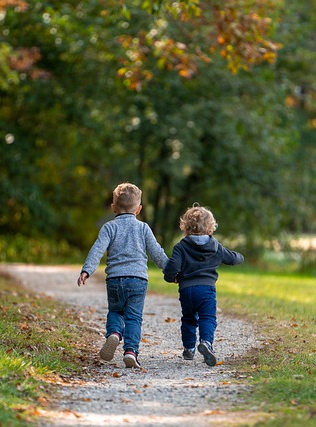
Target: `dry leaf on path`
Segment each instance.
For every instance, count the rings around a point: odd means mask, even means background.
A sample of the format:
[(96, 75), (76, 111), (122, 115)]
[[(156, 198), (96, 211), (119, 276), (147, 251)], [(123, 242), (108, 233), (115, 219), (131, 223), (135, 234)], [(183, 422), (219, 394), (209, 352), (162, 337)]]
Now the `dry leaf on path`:
[(206, 411), (202, 414), (207, 415), (216, 415), (225, 414), (225, 411), (219, 410), (209, 410), (211, 411)]

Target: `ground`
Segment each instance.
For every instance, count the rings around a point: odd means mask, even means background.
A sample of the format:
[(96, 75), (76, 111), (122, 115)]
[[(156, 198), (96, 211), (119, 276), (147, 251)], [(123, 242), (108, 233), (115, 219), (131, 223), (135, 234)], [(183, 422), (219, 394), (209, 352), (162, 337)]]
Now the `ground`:
[(102, 278), (97, 275), (91, 277), (85, 286), (79, 288), (76, 283), (80, 270), (71, 266), (43, 266), (13, 264), (0, 266), (0, 271), (8, 273), (24, 286), (37, 292), (44, 293), (75, 306), (83, 320), (83, 326), (91, 330), (91, 359), (84, 368), (82, 377), (63, 376), (55, 387), (56, 405), (51, 409), (43, 412), (40, 422), (40, 426), (101, 426), (114, 427), (135, 424), (139, 427), (174, 426), (233, 426), (238, 425), (251, 426), (265, 415), (257, 412), (232, 412), (233, 404), (242, 404), (242, 393), (250, 387), (245, 377), (234, 368), (234, 361), (243, 357), (254, 348), (258, 348), (263, 340), (254, 327), (243, 320), (226, 316), (219, 308), (218, 315), (218, 325), (214, 346), (219, 364), (214, 367), (208, 367), (198, 353), (193, 361), (185, 361), (182, 357), (182, 346), (180, 336), (180, 306), (177, 298), (154, 295), (149, 292), (145, 303), (142, 339), (139, 359), (143, 369), (126, 369), (122, 359), (122, 346), (118, 347), (114, 359), (110, 362), (101, 362), (98, 357), (98, 352), (104, 342), (104, 323), (107, 309), (105, 288)]

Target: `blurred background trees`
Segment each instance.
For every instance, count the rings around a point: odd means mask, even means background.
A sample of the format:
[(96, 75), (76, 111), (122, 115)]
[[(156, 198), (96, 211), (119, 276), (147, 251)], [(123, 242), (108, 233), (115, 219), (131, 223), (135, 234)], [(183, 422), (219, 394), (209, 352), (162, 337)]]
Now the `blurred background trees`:
[(101, 224), (110, 217), (109, 207), (113, 188), (120, 182), (131, 181), (143, 189), (142, 219), (148, 221), (162, 244), (169, 249), (178, 231), (178, 217), (194, 202), (209, 206), (220, 224), (218, 232), (225, 241), (235, 239), (249, 256), (259, 257), (264, 245), (288, 233), (315, 233), (316, 172), (314, 167), (316, 154), (315, 55), (316, 6), (312, 0), (299, 4), (291, 0), (277, 2), (247, 1), (124, 1), (50, 2), (9, 0), (0, 2), (0, 228), (1, 238), (48, 239), (85, 250), (91, 245)]

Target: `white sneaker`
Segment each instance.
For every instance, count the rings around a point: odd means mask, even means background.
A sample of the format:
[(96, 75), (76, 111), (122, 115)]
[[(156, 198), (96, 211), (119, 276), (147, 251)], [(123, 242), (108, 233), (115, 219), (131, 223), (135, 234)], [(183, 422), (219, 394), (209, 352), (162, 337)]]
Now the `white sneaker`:
[(113, 359), (116, 349), (120, 342), (120, 338), (119, 338), (118, 334), (114, 333), (110, 335), (109, 335), (105, 343), (101, 349), (100, 352), (100, 356), (103, 360), (107, 361), (111, 361)]
[(137, 359), (137, 356), (133, 351), (127, 350), (124, 354), (123, 360), (127, 368), (139, 368), (141, 367), (140, 364)]

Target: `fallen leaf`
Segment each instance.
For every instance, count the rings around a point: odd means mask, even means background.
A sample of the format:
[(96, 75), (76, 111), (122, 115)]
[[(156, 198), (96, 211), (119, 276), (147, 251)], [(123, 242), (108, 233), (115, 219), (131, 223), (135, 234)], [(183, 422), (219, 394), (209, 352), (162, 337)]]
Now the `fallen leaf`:
[(47, 398), (43, 397), (38, 397), (37, 402), (43, 406), (45, 406), (49, 403), (48, 402)]
[(175, 322), (175, 319), (173, 318), (167, 317), (165, 320), (166, 323), (171, 323)]
[(30, 408), (32, 409), (28, 410), (28, 415), (33, 416), (38, 416), (42, 415), (42, 411), (38, 408)]
[(35, 366), (30, 366), (27, 371), (28, 374), (32, 376), (36, 375), (36, 371), (34, 367)]
[(123, 375), (117, 372), (114, 372), (112, 375), (113, 377), (118, 378), (122, 376)]
[(220, 361), (216, 363), (216, 366), (222, 365), (225, 363), (222, 361)]
[(209, 410), (211, 411), (206, 411), (202, 414), (207, 415), (212, 415), (225, 414), (225, 411), (217, 410)]
[(71, 414), (75, 416), (77, 418), (81, 418), (82, 416), (76, 412), (72, 410), (68, 409), (64, 409), (62, 412), (66, 415)]

